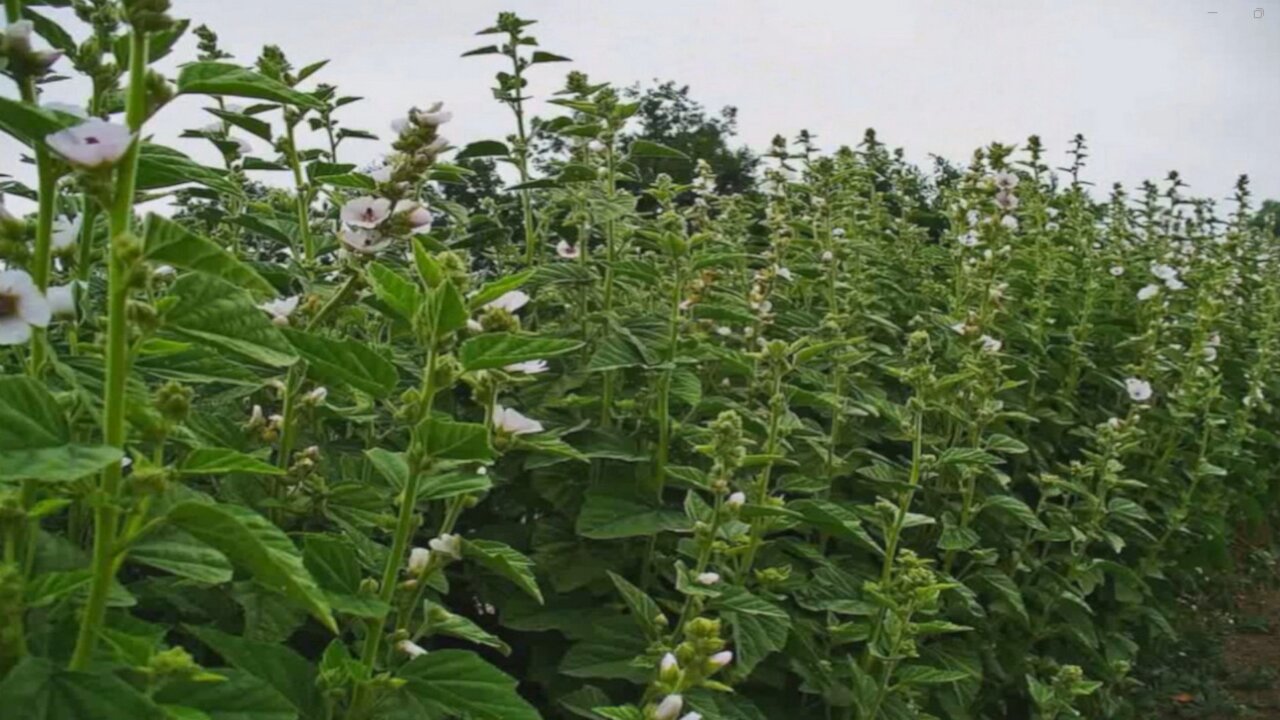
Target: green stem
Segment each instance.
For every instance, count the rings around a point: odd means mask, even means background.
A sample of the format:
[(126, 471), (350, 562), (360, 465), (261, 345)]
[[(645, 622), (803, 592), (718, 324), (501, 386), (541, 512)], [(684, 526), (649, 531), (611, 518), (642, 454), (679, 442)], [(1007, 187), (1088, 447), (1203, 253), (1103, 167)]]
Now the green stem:
[(309, 191), (305, 182), (296, 145), (294, 125), (290, 123), (287, 127), (288, 159), (294, 177), (296, 192), (296, 210), (299, 233), (302, 240), (305, 261), (309, 266), (314, 260), (314, 248), (309, 226), (310, 218), (308, 197)]
[(344, 283), (325, 303), (307, 325), (306, 329), (310, 331), (314, 330), (325, 320), (344, 302), (349, 298), (359, 285), (359, 273), (353, 270)]
[[(125, 416), (125, 386), (128, 370), (126, 306), (130, 268), (117, 252), (117, 245), (126, 241), (131, 226), (140, 141), (136, 138), (118, 165), (115, 194), (110, 214), (110, 246), (108, 288), (108, 327), (104, 413), (104, 437), (106, 444), (123, 450), (126, 437)], [(122, 476), (121, 462), (112, 462), (104, 471), (99, 490), (100, 497), (94, 515), (95, 527), (91, 585), (70, 666), (71, 670), (83, 670), (91, 659), (105, 614), (107, 596), (114, 577), (115, 562), (114, 558), (119, 512), (117, 505)], [(130, 38), (131, 46), (126, 116), (129, 129), (137, 134), (146, 120), (146, 72), (150, 45), (146, 33), (135, 29)]]

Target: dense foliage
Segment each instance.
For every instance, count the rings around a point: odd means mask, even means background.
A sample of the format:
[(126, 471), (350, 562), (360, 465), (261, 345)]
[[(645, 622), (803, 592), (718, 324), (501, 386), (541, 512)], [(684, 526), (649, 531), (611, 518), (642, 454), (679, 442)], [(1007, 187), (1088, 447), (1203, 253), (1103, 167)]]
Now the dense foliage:
[[(405, 111), (388, 142), (340, 123), (341, 108), (357, 100), (312, 80), (324, 63), (297, 68), (272, 46), (250, 68), (231, 62), (210, 30), (198, 27), (200, 57), (171, 80), (149, 69), (188, 28), (168, 17), (168, 0), (8, 1), (2, 61), (21, 98), (0, 98), (0, 128), (30, 148), (39, 187), (8, 181), (3, 191), (39, 201), (31, 218), (0, 217), (0, 715), (45, 720), (288, 720), (606, 718), (613, 720), (1134, 717), (1135, 670), (1176, 634), (1168, 619), (1176, 598), (1228, 569), (1236, 529), (1265, 522), (1273, 509), (1280, 304), (1273, 217), (1253, 215), (1244, 177), (1227, 207), (1186, 195), (1178, 176), (1103, 199), (1087, 191), (1083, 138), (1068, 169), (1048, 168), (1039, 139), (980, 149), (967, 165), (916, 169), (868, 133), (859, 147), (823, 154), (808, 133), (758, 159), (724, 145), (733, 118), (709, 119), (672, 85), (641, 99), (573, 72), (552, 101), (564, 114), (531, 119), (528, 74), (568, 59), (538, 48), (526, 20), (504, 13), (470, 55), (499, 64), (493, 95), (513, 115), (513, 135), (453, 149), (439, 132), (451, 115), (439, 105)], [(207, 96), (212, 124), (185, 134), (218, 147), (226, 167), (213, 169), (147, 139), (146, 125), (177, 94)], [(39, 104), (52, 71), (90, 76), (94, 92), (83, 108)], [(355, 141), (383, 143), (387, 161), (367, 169), (340, 160)], [(178, 213), (138, 217), (136, 202), (173, 193)], [(653, 139), (664, 133), (689, 140), (681, 149)]]

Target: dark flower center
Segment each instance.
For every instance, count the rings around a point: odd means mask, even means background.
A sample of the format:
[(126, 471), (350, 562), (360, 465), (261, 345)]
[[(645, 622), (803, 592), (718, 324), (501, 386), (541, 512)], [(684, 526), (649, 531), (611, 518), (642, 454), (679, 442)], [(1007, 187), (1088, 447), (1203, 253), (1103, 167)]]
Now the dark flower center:
[(17, 315), (19, 306), (19, 297), (12, 294), (0, 293), (0, 318), (9, 318)]
[(84, 141), (86, 145), (93, 145), (100, 144), (100, 140), (94, 136), (87, 136)]

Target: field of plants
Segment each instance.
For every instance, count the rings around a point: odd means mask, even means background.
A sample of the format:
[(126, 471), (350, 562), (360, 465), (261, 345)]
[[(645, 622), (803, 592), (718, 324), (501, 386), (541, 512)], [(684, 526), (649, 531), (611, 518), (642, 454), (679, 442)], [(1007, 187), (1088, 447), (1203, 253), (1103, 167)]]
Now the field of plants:
[[(447, 106), (420, 103), (372, 132), (342, 124), (352, 97), (323, 82), (325, 62), (301, 65), (271, 46), (255, 59), (228, 57), (212, 30), (170, 17), (169, 0), (6, 0), (0, 129), (24, 145), (34, 187), (17, 180), (19, 158), (6, 157), (1, 191), (34, 209), (0, 214), (0, 718), (17, 720), (693, 720), (977, 718), (1150, 718), (1148, 668), (1167, 666), (1187, 602), (1274, 558), (1255, 542), (1275, 520), (1280, 336), (1277, 210), (1259, 212), (1243, 176), (1227, 200), (1192, 197), (1177, 174), (1130, 189), (1089, 184), (1085, 139), (1071, 142), (1068, 167), (1052, 167), (1039, 138), (981, 148), (963, 163), (916, 167), (868, 131), (857, 145), (823, 153), (808, 132), (765, 149), (740, 186), (702, 157), (636, 132), (638, 115), (671, 108), (577, 72), (535, 40), (533, 21), (504, 12), (460, 62), (493, 65), (495, 112), (511, 116), (511, 135), (454, 147)], [(202, 97), (210, 124), (185, 132), (183, 143), (216, 147), (224, 164), (214, 168), (150, 140), (149, 125), (177, 95)], [(44, 85), (70, 75), (90, 80), (83, 105), (40, 102)], [(198, 36), (198, 53), (169, 78), (151, 68), (186, 32)], [(386, 159), (372, 168), (342, 161), (354, 143), (376, 143)], [(538, 118), (527, 107), (536, 94), (558, 111)]]

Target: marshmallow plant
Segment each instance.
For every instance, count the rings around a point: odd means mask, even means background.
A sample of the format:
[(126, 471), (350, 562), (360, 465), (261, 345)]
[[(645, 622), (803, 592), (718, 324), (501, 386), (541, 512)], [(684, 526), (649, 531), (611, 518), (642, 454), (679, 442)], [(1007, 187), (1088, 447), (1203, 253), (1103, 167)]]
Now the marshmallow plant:
[[(829, 718), (1141, 716), (1133, 691), (1169, 651), (1178, 596), (1231, 579), (1224, 562), (1241, 514), (1270, 521), (1280, 323), (1276, 239), (1241, 179), (1228, 206), (1189, 196), (1177, 174), (1132, 190), (1090, 191), (1084, 138), (1070, 142), (1066, 168), (1051, 167), (1040, 139), (982, 147), (963, 165), (912, 166), (869, 130), (854, 147), (823, 151), (812, 133), (776, 138), (757, 159), (751, 188), (724, 194), (722, 159), (671, 128), (708, 127), (678, 96), (638, 96), (577, 71), (545, 86), (534, 66), (567, 60), (540, 48), (526, 19), (504, 12), (471, 55), (501, 56), (493, 94), (515, 121), (509, 138), (477, 141), (444, 102), (413, 96), (373, 134), (344, 124), (354, 98), (323, 82), (324, 60), (297, 65), (276, 45), (237, 60), (204, 25), (193, 28), (195, 57), (180, 57), (188, 25), (165, 0), (77, 0), (70, 11), (8, 0), (0, 61), (14, 91), (0, 93), (0, 125), (34, 161), (0, 205), (0, 705), (39, 718), (397, 718), (711, 720), (784, 716)], [(152, 122), (178, 94), (209, 115), (167, 148)], [(87, 97), (64, 96), (54, 76), (80, 76)], [(218, 168), (197, 163), (183, 149), (213, 145)], [(530, 97), (547, 97), (545, 117), (533, 117)], [(505, 188), (489, 162), (514, 170)], [(151, 215), (142, 200), (175, 206)]]

